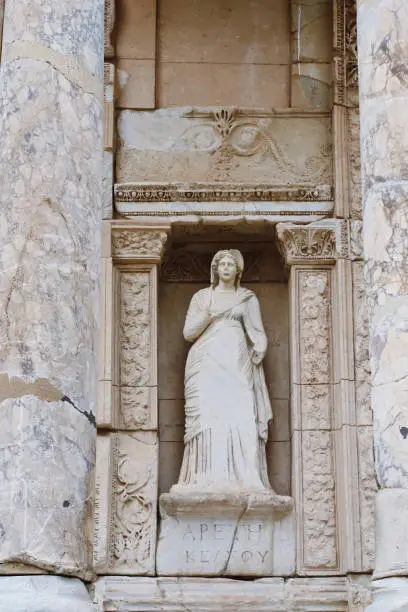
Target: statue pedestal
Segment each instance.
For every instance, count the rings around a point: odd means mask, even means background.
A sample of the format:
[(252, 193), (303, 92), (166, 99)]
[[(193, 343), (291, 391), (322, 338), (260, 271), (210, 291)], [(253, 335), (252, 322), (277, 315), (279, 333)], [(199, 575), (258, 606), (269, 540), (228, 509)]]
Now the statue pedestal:
[(157, 571), (159, 575), (200, 576), (284, 576), (293, 574), (295, 569), (295, 542), (294, 535), (293, 498), (280, 496), (272, 491), (214, 492), (199, 491), (193, 487), (175, 485), (169, 493), (161, 495), (160, 502), (161, 524), (157, 555)]

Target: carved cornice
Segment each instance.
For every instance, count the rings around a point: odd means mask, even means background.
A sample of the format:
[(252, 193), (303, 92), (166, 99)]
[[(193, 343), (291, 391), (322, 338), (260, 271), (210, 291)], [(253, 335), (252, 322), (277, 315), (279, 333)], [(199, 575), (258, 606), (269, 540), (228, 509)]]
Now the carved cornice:
[(300, 264), (323, 263), (334, 263), (336, 259), (348, 257), (349, 251), (349, 234), (347, 221), (339, 220), (329, 220), (306, 225), (295, 224), (291, 223), (281, 223), (277, 224), (278, 245), (288, 265)]
[(116, 209), (123, 217), (181, 217), (190, 216), (213, 217), (278, 217), (290, 217), (305, 221), (312, 217), (322, 218), (331, 214), (333, 207), (333, 191), (330, 185), (320, 185), (315, 187), (295, 186), (287, 188), (261, 184), (197, 183), (190, 184), (172, 183), (146, 183), (115, 184), (115, 201)]
[(156, 229), (148, 229), (134, 228), (126, 229), (122, 227), (112, 227), (112, 256), (117, 258), (128, 259), (138, 259), (136, 260), (159, 262), (162, 256), (165, 243), (167, 239), (167, 232)]

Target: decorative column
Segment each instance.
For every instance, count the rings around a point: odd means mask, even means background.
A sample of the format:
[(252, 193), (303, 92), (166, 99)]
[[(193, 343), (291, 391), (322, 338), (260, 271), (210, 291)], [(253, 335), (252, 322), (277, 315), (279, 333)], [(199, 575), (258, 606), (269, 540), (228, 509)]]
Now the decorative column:
[[(103, 0), (34, 0), (27, 2), (7, 0), (4, 21), (2, 60), (0, 79), (0, 172), (2, 178), (0, 248), (0, 457), (2, 482), (0, 508), (0, 572), (4, 574), (61, 574), (90, 578), (93, 477), (96, 431), (96, 344), (98, 327), (99, 277), (103, 114)], [(26, 610), (30, 599), (42, 610), (90, 610), (89, 595), (81, 582), (48, 576), (15, 577), (0, 578), (0, 609)], [(19, 591), (20, 582), (25, 594), (8, 604), (8, 596)]]
[(361, 145), (363, 191), (363, 223), (366, 283), (370, 323), (370, 353), (372, 376), (372, 404), (374, 423), (374, 441), (377, 479), (380, 487), (376, 500), (376, 562), (374, 579), (390, 579), (381, 582), (372, 610), (399, 610), (408, 605), (408, 422), (408, 166), (407, 122), (408, 118), (408, 81), (406, 71), (408, 60), (408, 4), (397, 0), (358, 0), (358, 48), (360, 79)]
[(99, 398), (97, 419), (98, 425), (96, 483), (96, 504), (94, 534), (94, 569), (99, 575), (154, 575), (156, 555), (158, 464), (157, 322), (158, 282), (158, 270), (167, 237), (166, 226), (140, 226), (124, 221), (104, 221), (102, 253), (102, 295)]
[(290, 269), (291, 390), (292, 453), (293, 493), (295, 500), (297, 527), (297, 574), (306, 576), (346, 574), (363, 571), (362, 552), (362, 511), (359, 484), (361, 477), (359, 449), (359, 424), (356, 417), (355, 396), (353, 335), (352, 272), (348, 220), (330, 219), (305, 225), (290, 223), (278, 223), (277, 234), (281, 250)]

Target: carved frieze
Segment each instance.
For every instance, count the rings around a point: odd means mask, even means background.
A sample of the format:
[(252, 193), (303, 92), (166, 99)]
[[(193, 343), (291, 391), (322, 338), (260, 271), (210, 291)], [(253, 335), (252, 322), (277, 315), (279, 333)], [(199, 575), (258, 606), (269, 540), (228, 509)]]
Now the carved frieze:
[(164, 245), (167, 239), (167, 235), (165, 231), (156, 230), (148, 231), (144, 231), (138, 228), (126, 229), (122, 227), (118, 228), (114, 227), (112, 230), (112, 256), (127, 259), (155, 261), (159, 262), (163, 251)]
[[(268, 111), (220, 107), (188, 110), (180, 109), (159, 109), (153, 112), (134, 113), (125, 109), (118, 115), (118, 152), (117, 179), (119, 183), (128, 183), (136, 177), (141, 181), (160, 183), (164, 177), (171, 183), (182, 183), (187, 179), (190, 183), (229, 184), (269, 185), (275, 189), (284, 186), (313, 188), (317, 185), (332, 185), (333, 177), (332, 140), (330, 136), (331, 118), (328, 112), (303, 112), (292, 109), (281, 111)], [(305, 146), (297, 147), (296, 142), (303, 142)]]
[(277, 234), (279, 241), (279, 246), (288, 265), (292, 265), (298, 263), (333, 263), (336, 259), (347, 256), (349, 248), (348, 229), (348, 225), (347, 221), (337, 220), (333, 220), (304, 225), (289, 223), (279, 223), (277, 226)]
[(314, 182), (319, 185), (323, 176), (327, 176), (330, 171), (331, 161), (331, 150), (330, 146), (321, 145), (318, 156), (309, 157), (304, 167), (300, 167), (289, 157), (272, 132), (266, 130), (261, 118), (244, 110), (228, 107), (205, 111), (193, 110), (185, 116), (195, 119), (201, 119), (201, 123), (195, 123), (189, 128), (183, 132), (181, 140), (187, 146), (201, 150), (205, 150), (215, 156), (217, 166), (226, 178), (230, 175), (229, 168), (235, 156), (248, 158), (259, 155), (263, 157), (270, 158), (280, 173), (286, 177), (285, 183), (300, 184)]

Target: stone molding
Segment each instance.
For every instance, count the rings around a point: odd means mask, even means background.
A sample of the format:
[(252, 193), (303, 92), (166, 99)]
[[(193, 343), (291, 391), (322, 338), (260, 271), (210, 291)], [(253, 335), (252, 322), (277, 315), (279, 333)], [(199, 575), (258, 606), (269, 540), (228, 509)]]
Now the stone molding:
[(153, 217), (158, 220), (183, 217), (196, 222), (197, 218), (220, 219), (235, 217), (243, 218), (252, 217), (259, 219), (265, 218), (274, 222), (290, 218), (304, 222), (311, 221), (330, 215), (333, 209), (333, 192), (330, 186), (279, 188), (269, 185), (201, 183), (186, 184), (152, 183), (136, 183), (116, 184), (114, 191), (115, 207), (118, 213), (124, 217)]
[(332, 201), (334, 192), (330, 186), (323, 186), (309, 187), (295, 186), (291, 188), (276, 188), (271, 185), (242, 185), (221, 183), (217, 184), (205, 183), (180, 184), (174, 183), (128, 183), (115, 185), (115, 202), (118, 206), (119, 212), (121, 203), (158, 202), (276, 202), (299, 202)]
[(227, 517), (241, 520), (244, 514), (248, 517), (266, 518), (283, 516), (293, 510), (293, 501), (291, 497), (277, 495), (274, 491), (263, 493), (241, 493), (235, 494), (230, 492), (225, 494), (213, 493), (198, 493), (183, 490), (183, 487), (174, 487), (170, 493), (161, 495), (160, 500), (161, 514), (165, 517), (181, 517), (186, 516), (195, 518), (213, 516), (218, 518)]
[(223, 579), (189, 578), (147, 578), (105, 577), (98, 580), (95, 586), (95, 597), (106, 612), (113, 612), (119, 609), (134, 612), (141, 610), (152, 612), (158, 608), (171, 612), (182, 612), (186, 610), (201, 612), (217, 612), (222, 609), (226, 612), (234, 612), (238, 610), (251, 610), (251, 612), (344, 612), (362, 612), (370, 601), (369, 576), (361, 576), (355, 579), (343, 577), (311, 578), (298, 578), (286, 580), (277, 578), (247, 581)]
[(104, 150), (114, 151), (115, 117), (115, 64), (106, 61), (104, 64)]
[(300, 264), (333, 263), (338, 259), (347, 257), (349, 252), (349, 234), (347, 221), (337, 220), (326, 220), (306, 225), (302, 225), (293, 223), (281, 223), (277, 224), (277, 234), (279, 241), (279, 247), (288, 265)]

